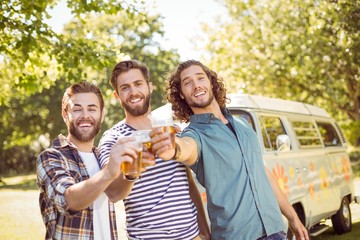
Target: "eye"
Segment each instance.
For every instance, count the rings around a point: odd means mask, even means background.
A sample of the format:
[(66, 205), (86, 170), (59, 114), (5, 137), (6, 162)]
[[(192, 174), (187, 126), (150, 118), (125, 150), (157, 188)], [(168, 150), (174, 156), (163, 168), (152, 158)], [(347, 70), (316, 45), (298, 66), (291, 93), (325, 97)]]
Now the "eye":
[(135, 83), (135, 87), (136, 85), (138, 87), (143, 85), (143, 83), (139, 81)]
[(120, 91), (126, 91), (128, 88), (128, 86), (124, 86), (120, 88)]

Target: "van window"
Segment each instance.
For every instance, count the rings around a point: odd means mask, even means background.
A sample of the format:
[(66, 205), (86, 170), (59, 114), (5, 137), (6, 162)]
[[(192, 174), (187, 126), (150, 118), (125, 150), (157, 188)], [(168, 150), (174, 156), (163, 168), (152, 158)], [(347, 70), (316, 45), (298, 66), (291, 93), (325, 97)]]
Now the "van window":
[(335, 122), (335, 126), (339, 133), (340, 133), (340, 137), (343, 143), (346, 143), (347, 142), (343, 132), (342, 131), (341, 127)]
[(331, 123), (320, 122), (316, 122), (319, 128), (320, 133), (324, 143), (325, 147), (336, 146), (340, 146), (341, 144), (340, 139), (335, 129)]
[(259, 117), (260, 123), (260, 127), (265, 149), (269, 151), (273, 150), (277, 150), (276, 143), (277, 136), (284, 134), (286, 134), (282, 123), (279, 117), (265, 116), (261, 116)]
[(297, 138), (300, 148), (318, 148), (322, 147), (322, 145), (320, 137), (316, 127), (314, 123), (309, 121), (301, 121), (293, 120), (291, 122)]
[(252, 127), (255, 131), (256, 131), (253, 120), (249, 113), (245, 111), (237, 110), (230, 110), (230, 113), (235, 117), (240, 118), (244, 118)]

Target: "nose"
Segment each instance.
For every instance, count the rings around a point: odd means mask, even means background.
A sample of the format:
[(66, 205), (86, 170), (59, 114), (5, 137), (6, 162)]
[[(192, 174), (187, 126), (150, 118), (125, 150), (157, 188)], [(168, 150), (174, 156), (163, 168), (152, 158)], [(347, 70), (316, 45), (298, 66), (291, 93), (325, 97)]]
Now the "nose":
[(129, 93), (131, 94), (137, 91), (135, 89), (134, 87), (130, 87), (129, 89)]
[(129, 95), (134, 94), (137, 90), (135, 86), (132, 85), (128, 87), (127, 95), (128, 94)]
[(194, 89), (197, 89), (201, 87), (201, 85), (199, 81), (193, 81), (193, 85)]
[(90, 112), (89, 111), (85, 109), (85, 110), (82, 111), (81, 117), (86, 118), (90, 117)]

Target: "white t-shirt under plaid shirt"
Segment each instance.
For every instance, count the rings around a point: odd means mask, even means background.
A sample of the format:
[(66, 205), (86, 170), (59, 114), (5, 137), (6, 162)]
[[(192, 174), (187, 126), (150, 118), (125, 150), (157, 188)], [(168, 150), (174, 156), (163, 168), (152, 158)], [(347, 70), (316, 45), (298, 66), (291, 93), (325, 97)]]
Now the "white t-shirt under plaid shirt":
[[(126, 212), (126, 226), (129, 239), (160, 239), (183, 240), (195, 238), (199, 233), (197, 222), (197, 210), (190, 197), (186, 170), (184, 165), (172, 160), (167, 161), (157, 158), (154, 166), (147, 167), (146, 171), (142, 173), (141, 177), (136, 181), (130, 194), (123, 200)], [(110, 149), (116, 143), (119, 138), (130, 135), (135, 129), (125, 123), (125, 121), (121, 121), (103, 134), (99, 144), (100, 155), (99, 160), (102, 167), (108, 162)]]

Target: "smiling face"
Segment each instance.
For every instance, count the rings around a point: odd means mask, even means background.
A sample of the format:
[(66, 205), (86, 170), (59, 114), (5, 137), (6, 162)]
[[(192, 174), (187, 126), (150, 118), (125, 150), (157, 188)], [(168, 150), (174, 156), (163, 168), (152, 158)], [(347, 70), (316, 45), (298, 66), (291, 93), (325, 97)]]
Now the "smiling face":
[(62, 115), (67, 125), (68, 131), (70, 136), (74, 138), (80, 142), (90, 142), (94, 140), (95, 136), (99, 133), (102, 119), (102, 113), (99, 99), (95, 93), (78, 93), (71, 96), (69, 100), (66, 109), (62, 110)]
[(206, 74), (200, 66), (196, 65), (193, 65), (183, 70), (180, 74), (181, 88), (181, 98), (185, 99), (186, 102), (193, 110), (197, 108), (205, 108), (209, 106), (213, 102), (214, 98), (210, 81)]
[(125, 109), (126, 113), (136, 117), (148, 114), (149, 110), (150, 102), (150, 95), (153, 89), (152, 84), (147, 82), (139, 69), (134, 68), (128, 71), (120, 73), (117, 78), (117, 91), (114, 92), (115, 96), (119, 101), (123, 108)]

